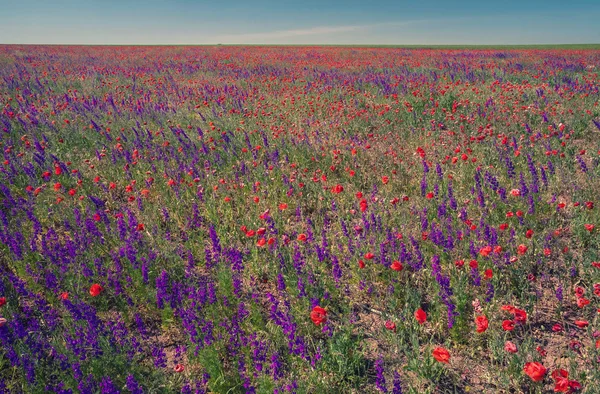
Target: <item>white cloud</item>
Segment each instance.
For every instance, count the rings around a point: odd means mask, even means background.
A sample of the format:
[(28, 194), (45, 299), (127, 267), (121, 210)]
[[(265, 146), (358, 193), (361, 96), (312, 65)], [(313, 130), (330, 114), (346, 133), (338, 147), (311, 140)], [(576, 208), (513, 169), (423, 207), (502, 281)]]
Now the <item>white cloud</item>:
[(315, 27), (303, 29), (277, 30), (277, 31), (256, 33), (238, 34), (221, 35), (213, 37), (216, 41), (226, 43), (245, 43), (259, 41), (265, 41), (276, 40), (284, 38), (289, 38), (311, 36), (316, 36), (329, 35), (333, 34), (351, 32), (367, 28), (369, 26), (363, 25), (348, 26), (329, 26)]

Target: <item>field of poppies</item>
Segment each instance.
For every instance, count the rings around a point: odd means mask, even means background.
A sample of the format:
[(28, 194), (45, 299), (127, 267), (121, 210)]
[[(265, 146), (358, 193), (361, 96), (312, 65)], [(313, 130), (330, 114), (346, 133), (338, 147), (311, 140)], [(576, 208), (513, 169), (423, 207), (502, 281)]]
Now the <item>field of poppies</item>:
[(513, 50), (291, 47), (104, 47), (0, 46), (0, 392), (27, 393), (590, 393), (600, 393), (600, 50), (536, 49)]

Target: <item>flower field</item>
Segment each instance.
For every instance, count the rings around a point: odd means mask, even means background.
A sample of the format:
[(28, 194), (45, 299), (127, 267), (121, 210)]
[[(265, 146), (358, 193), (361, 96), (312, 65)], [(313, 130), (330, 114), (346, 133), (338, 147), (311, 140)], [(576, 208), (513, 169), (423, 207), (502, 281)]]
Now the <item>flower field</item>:
[(333, 47), (69, 47), (0, 45), (0, 392), (32, 393), (600, 393), (600, 49), (424, 49)]

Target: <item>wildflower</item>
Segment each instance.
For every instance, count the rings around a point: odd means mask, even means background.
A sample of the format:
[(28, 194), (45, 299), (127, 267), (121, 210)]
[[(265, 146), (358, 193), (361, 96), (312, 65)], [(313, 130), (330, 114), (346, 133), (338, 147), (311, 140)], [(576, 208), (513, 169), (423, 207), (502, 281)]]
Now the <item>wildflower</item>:
[(575, 320), (574, 323), (577, 327), (582, 328), (584, 328), (588, 326), (589, 324), (589, 322), (585, 320)]
[(542, 381), (547, 371), (547, 370), (541, 363), (537, 362), (527, 362), (524, 367), (524, 373), (528, 375), (534, 382)]
[(393, 322), (389, 320), (388, 319), (385, 323), (385, 328), (391, 331), (396, 331), (396, 324)]
[(511, 331), (514, 330), (515, 326), (515, 321), (509, 320), (504, 320), (502, 324), (502, 326), (503, 330), (507, 331)]
[(391, 265), (391, 269), (397, 271), (401, 271), (403, 270), (403, 266), (400, 262), (396, 260)]
[(506, 341), (504, 348), (507, 352), (512, 353), (517, 353), (517, 347), (514, 343), (510, 341)]
[(482, 333), (486, 331), (488, 327), (489, 322), (486, 316), (482, 315), (475, 318), (476, 330), (478, 333)]
[(185, 368), (184, 365), (180, 364), (178, 364), (174, 367), (174, 371), (178, 373), (179, 373), (183, 372)]
[(450, 358), (450, 354), (448, 350), (442, 347), (437, 347), (433, 350), (432, 354), (435, 359), (439, 362), (444, 363), (449, 363)]
[(522, 324), (523, 324), (526, 322), (527, 318), (527, 312), (524, 310), (519, 309), (515, 308), (512, 312), (515, 318), (515, 322)]
[(6, 298), (4, 297), (0, 297), (0, 307), (4, 306), (6, 303)]
[(415, 318), (419, 324), (423, 324), (425, 323), (427, 319), (427, 315), (425, 311), (423, 309), (419, 308), (414, 314)]
[(310, 317), (314, 324), (318, 326), (324, 323), (327, 319), (327, 311), (323, 308), (319, 306), (315, 306), (311, 312)]
[(92, 297), (97, 297), (103, 291), (103, 287), (101, 285), (97, 284), (94, 284), (90, 287), (89, 292)]

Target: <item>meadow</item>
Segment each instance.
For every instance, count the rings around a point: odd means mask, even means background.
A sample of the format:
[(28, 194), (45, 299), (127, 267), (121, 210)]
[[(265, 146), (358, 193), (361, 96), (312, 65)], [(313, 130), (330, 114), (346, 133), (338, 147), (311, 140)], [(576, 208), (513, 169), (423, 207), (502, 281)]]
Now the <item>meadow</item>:
[(0, 46), (0, 392), (27, 393), (600, 393), (600, 48), (517, 48), (267, 47), (215, 46), (200, 47)]

